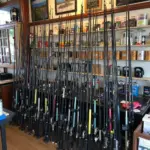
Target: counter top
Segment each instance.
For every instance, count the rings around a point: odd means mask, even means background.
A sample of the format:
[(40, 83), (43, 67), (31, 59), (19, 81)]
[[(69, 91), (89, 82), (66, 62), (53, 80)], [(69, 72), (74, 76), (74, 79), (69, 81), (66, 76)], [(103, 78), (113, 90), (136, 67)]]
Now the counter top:
[(13, 79), (8, 79), (10, 80), (2, 80), (0, 81), (0, 85), (11, 83), (13, 82)]

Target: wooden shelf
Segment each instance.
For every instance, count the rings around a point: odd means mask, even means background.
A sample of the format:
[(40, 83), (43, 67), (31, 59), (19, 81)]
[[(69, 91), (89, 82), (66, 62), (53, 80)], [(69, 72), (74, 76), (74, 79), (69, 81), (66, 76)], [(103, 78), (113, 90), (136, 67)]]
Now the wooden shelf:
[[(137, 10), (141, 9), (150, 8), (150, 2), (145, 2), (141, 3), (131, 4), (128, 6), (124, 6), (118, 7), (114, 9), (114, 13), (118, 13), (125, 12), (128, 10), (133, 11), (133, 10)], [(29, 23), (29, 26), (39, 25), (53, 23), (65, 21), (71, 20), (80, 19), (81, 15), (80, 14), (76, 15), (67, 17), (58, 18), (54, 19), (50, 19), (41, 21), (37, 21), (35, 22)], [(99, 16), (104, 15), (104, 11), (100, 11), (95, 13), (92, 15)], [(83, 18), (88, 18), (88, 14), (86, 12), (84, 15), (83, 13)], [(113, 11), (110, 9), (109, 9), (107, 10), (107, 14), (109, 14)]]
[(3, 10), (7, 10), (7, 9), (19, 4), (19, 0), (11, 0), (9, 1), (4, 3), (0, 3), (0, 9)]
[(5, 64), (0, 63), (0, 68), (5, 68), (14, 69), (14, 65), (13, 64), (9, 64), (3, 63)]
[(0, 85), (9, 84), (9, 83), (13, 83), (14, 80), (12, 79), (8, 79), (10, 80), (4, 80), (0, 81)]
[[(145, 29), (150, 28), (150, 25), (144, 25), (146, 26), (142, 26), (130, 27), (130, 30), (134, 30)], [(78, 32), (75, 34), (79, 35), (82, 34), (82, 36), (86, 35), (90, 32), (81, 32), (83, 33)], [(105, 30), (100, 30), (98, 31), (91, 31), (91, 33), (94, 33), (92, 34), (97, 33), (103, 33), (104, 31)], [(127, 29), (125, 28), (116, 28), (115, 31), (124, 31)], [(54, 35), (49, 35), (52, 36), (60, 36), (57, 34), (52, 34)], [(74, 33), (73, 33), (68, 34), (74, 36)], [(61, 36), (65, 36), (65, 34), (60, 34)], [(106, 30), (109, 31), (113, 31), (110, 29)], [(39, 35), (39, 37), (40, 37), (40, 36)], [(47, 37), (48, 37), (48, 36), (47, 35)]]
[(0, 29), (8, 29), (6, 28), (10, 29), (8, 28), (14, 28), (15, 25), (18, 25), (16, 24), (20, 22), (13, 22), (11, 23), (0, 25)]
[[(150, 77), (136, 78), (138, 77), (132, 77), (133, 80), (146, 81), (150, 81)], [(87, 75), (87, 73), (85, 72), (79, 72), (81, 73), (77, 72), (69, 72), (69, 74), (74, 74), (72, 73), (83, 75)], [(93, 75), (101, 77), (104, 77), (104, 74), (93, 74)], [(54, 70), (50, 69), (47, 71), (52, 72), (57, 72), (57, 70)], [(124, 76), (118, 76), (118, 78), (123, 79), (127, 78)], [(41, 70), (45, 70), (45, 71), (48, 69), (42, 68), (41, 69)], [(88, 74), (91, 75), (91, 73)], [(110, 77), (112, 76), (111, 74)]]

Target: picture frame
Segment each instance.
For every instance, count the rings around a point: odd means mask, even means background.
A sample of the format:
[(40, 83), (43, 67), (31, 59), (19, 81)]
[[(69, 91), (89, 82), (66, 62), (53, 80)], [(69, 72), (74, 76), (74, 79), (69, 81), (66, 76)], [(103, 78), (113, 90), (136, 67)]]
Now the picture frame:
[(48, 0), (30, 0), (31, 8), (32, 17), (32, 21), (37, 21), (44, 20), (49, 18), (48, 5)]
[(55, 0), (55, 14), (58, 15), (67, 13), (76, 12), (77, 10), (77, 0)]
[[(126, 5), (126, 1), (122, 0), (116, 0), (116, 6), (121, 6)], [(148, 0), (129, 0), (129, 4), (137, 3), (146, 1)]]
[(89, 0), (84, 0), (84, 2), (85, 10), (84, 8), (85, 12), (88, 12), (89, 8), (90, 5), (90, 8), (94, 9), (93, 8), (95, 9), (93, 10), (100, 11), (102, 10), (102, 0), (91, 0), (93, 1)]

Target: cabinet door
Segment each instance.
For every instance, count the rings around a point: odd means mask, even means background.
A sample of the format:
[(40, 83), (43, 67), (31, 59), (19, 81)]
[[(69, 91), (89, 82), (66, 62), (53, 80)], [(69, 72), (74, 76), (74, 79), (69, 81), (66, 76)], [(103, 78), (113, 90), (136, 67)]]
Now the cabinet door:
[(1, 96), (3, 103), (3, 107), (7, 109), (11, 109), (12, 103), (13, 97), (12, 99), (13, 92), (12, 94), (13, 90), (12, 86), (13, 88), (12, 84), (7, 84), (9, 85), (2, 85), (1, 88)]

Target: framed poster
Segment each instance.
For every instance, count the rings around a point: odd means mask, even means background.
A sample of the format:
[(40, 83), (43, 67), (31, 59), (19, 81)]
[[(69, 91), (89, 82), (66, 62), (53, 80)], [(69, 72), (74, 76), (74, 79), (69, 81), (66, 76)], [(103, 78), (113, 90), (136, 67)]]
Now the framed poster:
[(74, 12), (78, 11), (77, 10), (77, 0), (55, 0), (55, 11), (56, 15), (67, 13)]
[(87, 10), (91, 8), (93, 9), (93, 8), (98, 11), (102, 10), (102, 0), (91, 0), (93, 1), (89, 0), (84, 0), (85, 6), (85, 12), (89, 11)]
[[(116, 0), (116, 5), (119, 6), (126, 5), (127, 2), (124, 0)], [(129, 0), (129, 4), (141, 2), (148, 1), (146, 0)]]
[(49, 17), (48, 12), (48, 0), (30, 0), (31, 2), (31, 9), (32, 17), (32, 21), (36, 21), (48, 19), (48, 15)]

